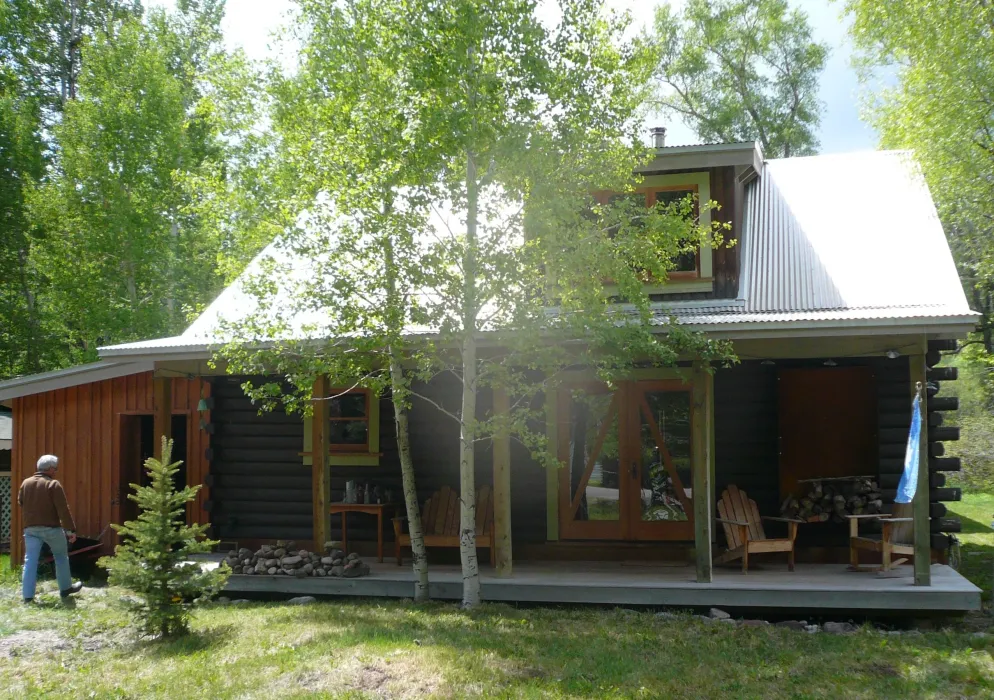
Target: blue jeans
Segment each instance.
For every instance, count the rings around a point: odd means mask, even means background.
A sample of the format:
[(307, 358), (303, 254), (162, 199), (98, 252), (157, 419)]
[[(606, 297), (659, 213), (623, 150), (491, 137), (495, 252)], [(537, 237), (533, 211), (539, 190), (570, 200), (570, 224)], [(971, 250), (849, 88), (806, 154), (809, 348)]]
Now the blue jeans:
[(48, 545), (54, 557), (57, 579), (60, 592), (69, 589), (72, 584), (68, 554), (68, 542), (63, 529), (55, 527), (32, 526), (24, 529), (25, 549), (24, 567), (22, 574), (22, 593), (24, 599), (31, 599), (35, 595), (38, 565), (43, 542)]

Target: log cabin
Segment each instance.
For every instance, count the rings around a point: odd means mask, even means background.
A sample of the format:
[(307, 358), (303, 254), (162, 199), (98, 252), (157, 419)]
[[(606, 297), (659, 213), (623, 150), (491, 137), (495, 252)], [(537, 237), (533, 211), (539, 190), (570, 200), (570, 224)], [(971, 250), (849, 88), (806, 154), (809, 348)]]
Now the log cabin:
[[(957, 428), (942, 427), (942, 417), (958, 405), (940, 391), (956, 370), (935, 365), (976, 326), (927, 186), (911, 153), (882, 151), (765, 160), (757, 142), (660, 147), (642, 173), (647, 201), (667, 192), (692, 192), (721, 206), (707, 215), (729, 224), (731, 245), (700, 249), (686, 267), (652, 292), (661, 319), (673, 316), (683, 325), (732, 342), (740, 363), (708, 374), (693, 366), (635, 372), (612, 392), (583, 382), (546, 398), (547, 431), (561, 458), (559, 469), (544, 469), (517, 443), (499, 440), (477, 448), (477, 483), (493, 486), (496, 557), (483, 594), (490, 599), (589, 602), (733, 605), (967, 609), (979, 607), (979, 591), (942, 563), (959, 524), (947, 516), (945, 503), (959, 499), (959, 490), (945, 487), (945, 473), (960, 469), (958, 459), (944, 457), (944, 441), (958, 439)], [(342, 501), (347, 481), (373, 485), (400, 499), (401, 477), (390, 400), (356, 392), (328, 415), (307, 419), (277, 411), (260, 414), (239, 387), (247, 379), (211, 369), (213, 329), (240, 306), (238, 280), (181, 336), (104, 347), (98, 363), (0, 382), (0, 400), (14, 411), (13, 484), (31, 473), (37, 456), (48, 451), (64, 458), (61, 471), (80, 530), (89, 535), (132, 515), (125, 493), (162, 434), (174, 437), (185, 483), (205, 485), (187, 517), (210, 524), (212, 536), (233, 547), (283, 539), (316, 545), (344, 534), (328, 505)], [(927, 415), (914, 517), (914, 562), (903, 580), (881, 588), (867, 578), (837, 577), (848, 557), (846, 525), (833, 517), (800, 527), (797, 542), (798, 571), (808, 562), (823, 574), (791, 574), (778, 562), (766, 573), (751, 573), (748, 591), (711, 563), (725, 543), (714, 521), (716, 497), (732, 484), (747, 493), (763, 515), (778, 515), (782, 501), (822, 479), (870, 478), (888, 511), (904, 465), (914, 387), (921, 381)], [(415, 400), (409, 423), (420, 501), (458, 482), (458, 427), (426, 402)], [(377, 539), (374, 519), (354, 517), (349, 523), (350, 546), (366, 554)], [(441, 377), (418, 390), (441, 404), (457, 403), (459, 387)], [(365, 594), (411, 595), (396, 573), (382, 573), (389, 581)], [(567, 590), (563, 580), (588, 581), (592, 571), (605, 574), (600, 584)], [(429, 552), (434, 567), (458, 561), (456, 551)], [(11, 526), (14, 557), (20, 557), (19, 514), (15, 506)], [(506, 396), (481, 395), (481, 411), (499, 410)], [(459, 582), (454, 578), (433, 591), (442, 597)], [(541, 566), (564, 566), (541, 580)], [(906, 596), (931, 591), (935, 600)]]

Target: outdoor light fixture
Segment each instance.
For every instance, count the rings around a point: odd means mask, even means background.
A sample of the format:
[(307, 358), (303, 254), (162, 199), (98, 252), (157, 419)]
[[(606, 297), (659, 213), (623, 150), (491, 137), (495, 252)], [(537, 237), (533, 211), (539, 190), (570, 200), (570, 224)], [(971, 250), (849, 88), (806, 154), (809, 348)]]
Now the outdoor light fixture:
[(760, 364), (764, 366), (774, 366), (775, 362), (773, 360), (769, 359), (763, 359)]
[(885, 352), (887, 359), (896, 359), (900, 357), (900, 352), (892, 349)]
[(837, 366), (837, 364), (833, 359), (829, 358), (822, 364), (825, 366), (829, 367), (833, 367)]

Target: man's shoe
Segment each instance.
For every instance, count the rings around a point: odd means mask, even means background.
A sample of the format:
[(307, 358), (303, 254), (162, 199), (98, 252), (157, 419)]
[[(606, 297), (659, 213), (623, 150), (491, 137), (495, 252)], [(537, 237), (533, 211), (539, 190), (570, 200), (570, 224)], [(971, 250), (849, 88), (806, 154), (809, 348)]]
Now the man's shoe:
[(66, 589), (60, 591), (61, 598), (66, 598), (69, 596), (79, 593), (83, 586), (82, 582), (76, 582)]
[(34, 598), (26, 598), (22, 600), (25, 605), (33, 604), (34, 602)]

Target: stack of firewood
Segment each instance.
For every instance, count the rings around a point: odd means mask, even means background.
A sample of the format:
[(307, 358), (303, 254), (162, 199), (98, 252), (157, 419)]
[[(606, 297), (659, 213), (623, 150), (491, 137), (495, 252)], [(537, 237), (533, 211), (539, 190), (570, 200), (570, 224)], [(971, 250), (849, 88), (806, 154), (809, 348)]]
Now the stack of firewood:
[(799, 484), (800, 496), (790, 495), (781, 506), (781, 516), (811, 522), (824, 522), (830, 519), (837, 523), (845, 522), (845, 515), (876, 514), (882, 512), (882, 499), (878, 483), (870, 478), (854, 477), (819, 480), (810, 480)]

